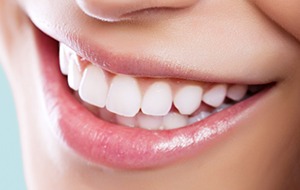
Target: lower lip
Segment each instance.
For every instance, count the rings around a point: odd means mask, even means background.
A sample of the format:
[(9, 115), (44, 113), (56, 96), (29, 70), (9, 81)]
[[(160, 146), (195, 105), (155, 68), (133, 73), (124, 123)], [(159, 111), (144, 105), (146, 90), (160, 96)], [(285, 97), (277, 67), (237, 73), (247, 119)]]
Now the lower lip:
[(259, 99), (260, 100), (270, 91), (266, 90), (221, 112), (215, 114), (204, 120), (183, 128), (167, 131), (152, 131), (136, 128), (130, 128), (110, 123), (97, 118), (74, 98), (67, 85), (66, 80), (60, 72), (58, 61), (58, 47), (56, 42), (43, 34), (37, 31), (37, 41), (40, 53), (41, 68), (43, 75), (43, 95), (51, 122), (56, 136), (69, 147), (88, 161), (100, 166), (122, 169), (143, 169), (157, 167), (172, 163), (180, 159), (195, 155), (199, 155), (204, 152), (202, 151), (218, 139), (222, 139), (228, 132), (237, 127), (247, 117), (254, 114), (253, 108)]

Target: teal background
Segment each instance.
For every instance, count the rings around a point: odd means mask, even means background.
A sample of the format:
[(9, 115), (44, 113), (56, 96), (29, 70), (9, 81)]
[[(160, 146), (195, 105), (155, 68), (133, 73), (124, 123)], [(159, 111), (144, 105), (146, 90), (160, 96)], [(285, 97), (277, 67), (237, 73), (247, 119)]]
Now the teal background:
[(22, 168), (21, 153), (18, 126), (15, 109), (10, 87), (7, 80), (1, 65), (0, 66), (0, 190), (26, 190), (25, 186), (23, 172)]

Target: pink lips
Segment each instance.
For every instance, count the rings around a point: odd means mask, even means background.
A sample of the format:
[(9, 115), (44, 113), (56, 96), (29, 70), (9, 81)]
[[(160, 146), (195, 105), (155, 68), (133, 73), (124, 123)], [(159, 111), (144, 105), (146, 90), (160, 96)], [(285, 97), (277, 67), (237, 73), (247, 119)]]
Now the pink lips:
[(168, 131), (151, 131), (135, 128), (129, 128), (104, 121), (96, 117), (77, 101), (70, 92), (65, 79), (60, 73), (58, 63), (57, 42), (42, 34), (38, 34), (37, 36), (40, 53), (40, 58), (43, 75), (43, 91), (47, 108), (57, 136), (70, 148), (87, 160), (100, 165), (123, 169), (141, 169), (162, 166), (192, 155), (199, 154), (214, 141), (221, 138), (242, 121), (249, 112), (249, 108), (251, 107), (266, 94), (267, 90), (212, 116), (204, 120), (187, 127)]

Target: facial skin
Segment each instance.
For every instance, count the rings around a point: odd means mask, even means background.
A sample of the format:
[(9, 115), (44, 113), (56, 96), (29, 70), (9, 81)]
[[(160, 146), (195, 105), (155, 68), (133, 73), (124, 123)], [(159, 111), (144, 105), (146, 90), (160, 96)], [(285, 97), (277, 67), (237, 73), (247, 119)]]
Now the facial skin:
[[(0, 56), (2, 65), (5, 69), (12, 86), (17, 107), (21, 133), (25, 173), (28, 189), (83, 189), (87, 190), (102, 189), (108, 190), (119, 189), (191, 189), (274, 190), (293, 190), (300, 189), (299, 179), (300, 121), (299, 95), (300, 65), (300, 11), (300, 1), (294, 0), (253, 0), (249, 1), (229, 0), (206, 1), (188, 0), (168, 0), (164, 1), (140, 0), (38, 0), (0, 0)], [(186, 79), (210, 80), (209, 76), (215, 80), (210, 82), (225, 82), (236, 81), (247, 84), (256, 81), (277, 83), (276, 88), (268, 99), (261, 103), (266, 106), (257, 113), (255, 119), (246, 119), (241, 126), (227, 138), (202, 153), (166, 166), (144, 170), (104, 170), (87, 162), (59, 143), (49, 130), (52, 125), (45, 110), (39, 89), (41, 84), (38, 80), (41, 76), (37, 47), (34, 36), (41, 30), (52, 38), (68, 45), (84, 57), (89, 51), (80, 51), (80, 45), (106, 49), (113, 54), (139, 56), (162, 61), (161, 65), (172, 63), (169, 67), (181, 68), (179, 78)], [(77, 43), (82, 40), (84, 44)], [(137, 74), (132, 70), (132, 75)]]

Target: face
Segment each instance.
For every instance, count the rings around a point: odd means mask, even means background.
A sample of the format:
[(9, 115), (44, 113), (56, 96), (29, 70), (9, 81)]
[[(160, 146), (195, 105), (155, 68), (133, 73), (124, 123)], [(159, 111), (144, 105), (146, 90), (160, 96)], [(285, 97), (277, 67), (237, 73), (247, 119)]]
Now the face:
[(0, 0), (0, 58), (12, 85), (19, 118), (26, 180), (29, 189), (169, 189), (219, 189), (270, 190), (297, 189), (299, 172), (300, 128), (299, 108), (300, 52), (300, 29), (299, 12), (300, 2), (296, 0), (253, 0), (243, 1), (235, 0), (209, 1), (187, 0), (144, 1), (134, 0), (39, 0)]

